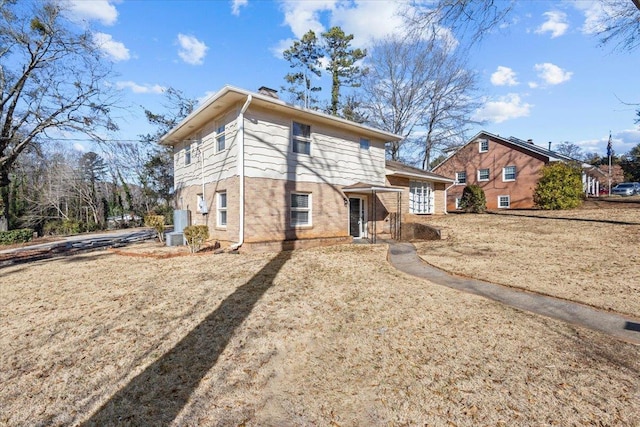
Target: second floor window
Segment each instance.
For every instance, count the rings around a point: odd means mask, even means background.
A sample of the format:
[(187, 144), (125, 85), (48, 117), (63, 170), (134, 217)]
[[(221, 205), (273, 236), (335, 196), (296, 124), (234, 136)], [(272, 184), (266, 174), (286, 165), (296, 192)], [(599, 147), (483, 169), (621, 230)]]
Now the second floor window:
[(503, 181), (514, 181), (516, 178), (516, 166), (508, 166), (504, 168), (503, 169)]
[(222, 125), (217, 127), (216, 132), (216, 152), (219, 152), (225, 150), (226, 146), (225, 145), (225, 127), (226, 126)]
[(191, 163), (191, 146), (190, 144), (185, 147), (185, 165), (190, 165)]
[(310, 155), (311, 149), (311, 138), (310, 125), (302, 124), (297, 122), (293, 122), (292, 133), (292, 149), (294, 153), (298, 153), (303, 154)]
[(466, 171), (459, 171), (461, 172), (456, 172), (455, 179), (457, 184), (466, 184)]
[(490, 178), (490, 169), (486, 168), (487, 169), (479, 169), (478, 172), (478, 181), (488, 181)]
[(363, 150), (369, 150), (370, 146), (370, 142), (368, 139), (362, 138), (360, 140), (360, 148)]

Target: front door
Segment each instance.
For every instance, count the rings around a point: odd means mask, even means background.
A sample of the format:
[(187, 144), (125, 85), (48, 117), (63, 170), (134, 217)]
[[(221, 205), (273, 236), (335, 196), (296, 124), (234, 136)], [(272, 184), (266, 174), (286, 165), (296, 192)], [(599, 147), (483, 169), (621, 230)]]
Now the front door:
[(349, 198), (349, 227), (350, 235), (355, 238), (361, 238), (366, 237), (366, 228), (365, 209), (365, 205), (363, 199), (359, 198)]

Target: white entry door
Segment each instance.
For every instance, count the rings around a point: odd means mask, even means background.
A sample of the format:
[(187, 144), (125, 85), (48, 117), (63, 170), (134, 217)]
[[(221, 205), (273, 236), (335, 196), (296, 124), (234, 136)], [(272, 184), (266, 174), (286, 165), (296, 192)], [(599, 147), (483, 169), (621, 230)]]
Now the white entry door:
[(356, 197), (349, 197), (349, 231), (351, 236), (355, 238), (366, 238), (366, 216), (364, 199)]

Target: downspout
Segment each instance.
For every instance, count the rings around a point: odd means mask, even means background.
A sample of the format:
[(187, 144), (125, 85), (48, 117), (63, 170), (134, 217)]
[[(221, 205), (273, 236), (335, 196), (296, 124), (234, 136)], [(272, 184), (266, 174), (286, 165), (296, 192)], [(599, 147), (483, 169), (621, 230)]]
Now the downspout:
[(239, 229), (238, 242), (232, 245), (230, 249), (234, 250), (238, 249), (244, 242), (244, 222), (245, 215), (244, 210), (245, 204), (244, 159), (244, 115), (252, 100), (252, 96), (250, 93), (238, 116), (238, 130), (237, 134), (238, 142), (238, 164), (239, 186)]
[(449, 190), (450, 189), (459, 183), (456, 182), (458, 181), (454, 181), (449, 187), (445, 188), (444, 195), (444, 214), (448, 214), (447, 205), (447, 194)]

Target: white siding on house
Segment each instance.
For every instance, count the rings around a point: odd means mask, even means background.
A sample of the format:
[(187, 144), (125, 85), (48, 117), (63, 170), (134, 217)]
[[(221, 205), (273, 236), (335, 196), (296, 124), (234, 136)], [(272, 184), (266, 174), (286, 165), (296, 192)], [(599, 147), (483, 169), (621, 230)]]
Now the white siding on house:
[[(384, 141), (370, 139), (370, 150), (360, 149), (360, 139), (363, 135), (351, 133), (310, 122), (303, 119), (278, 115), (262, 109), (249, 108), (246, 114), (245, 127), (245, 173), (247, 177), (278, 179), (339, 185), (350, 185), (357, 182), (364, 182), (383, 186), (385, 182), (385, 160)], [(293, 121), (311, 125), (311, 155), (293, 153), (291, 146), (291, 127)]]
[[(193, 135), (201, 134), (202, 140), (200, 147), (204, 155), (204, 182), (209, 183), (219, 181), (230, 177), (236, 174), (237, 150), (236, 136), (237, 132), (237, 113), (232, 111), (211, 122)], [(183, 188), (192, 185), (202, 185), (202, 166), (200, 154), (197, 152), (195, 140), (187, 140), (174, 146), (174, 183), (176, 189)], [(216, 141), (215, 136), (216, 124), (226, 123), (225, 138), (226, 149), (216, 154)], [(184, 149), (188, 143), (192, 143), (191, 158), (191, 164), (185, 166), (184, 157)]]

